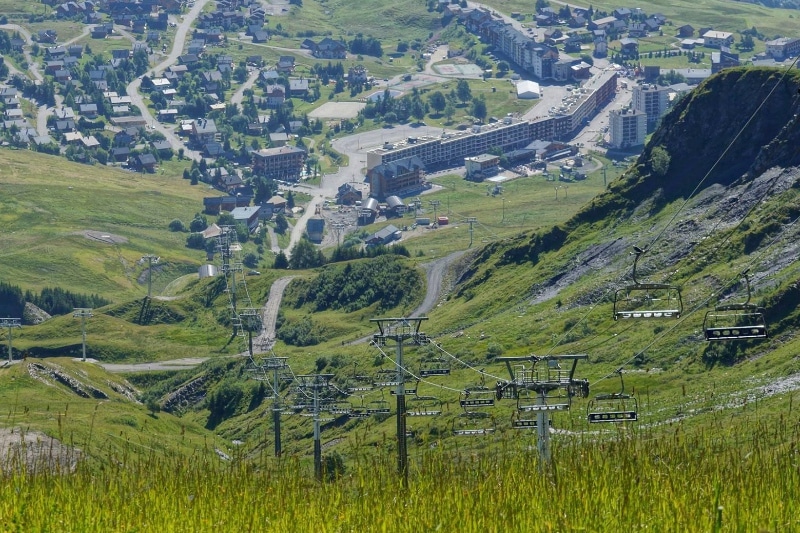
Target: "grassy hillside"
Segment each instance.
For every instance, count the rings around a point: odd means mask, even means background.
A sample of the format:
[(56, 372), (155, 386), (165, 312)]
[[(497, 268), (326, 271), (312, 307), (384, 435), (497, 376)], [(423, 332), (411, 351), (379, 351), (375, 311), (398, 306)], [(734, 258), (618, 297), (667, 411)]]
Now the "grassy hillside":
[[(734, 69), (710, 79), (676, 106), (633, 167), (566, 221), (535, 231), (518, 228), (483, 246), (475, 245), (445, 275), (445, 293), (421, 327), (433, 343), (403, 347), (404, 366), (412, 378), (431, 368), (449, 368), (450, 374), (409, 381), (408, 410), (437, 409), (440, 416), (408, 416), (413, 495), (439, 509), (461, 504), (475, 531), (497, 522), (496, 509), (508, 507), (507, 519), (528, 531), (530, 518), (515, 515), (511, 486), (527, 495), (550, 494), (536, 483), (545, 480), (566, 511), (563, 520), (542, 523), (550, 508), (534, 505), (530, 513), (549, 529), (601, 528), (612, 522), (627, 531), (651, 522), (672, 530), (689, 523), (708, 529), (754, 529), (770, 523), (794, 527), (790, 506), (772, 505), (767, 501), (796, 501), (797, 484), (779, 482), (796, 443), (800, 311), (796, 307), (800, 270), (794, 260), (798, 251), (798, 154), (796, 74), (766, 69)], [(217, 358), (203, 366), (176, 374), (144, 373), (127, 376), (163, 424), (186, 424), (227, 457), (222, 475), (251, 480), (243, 471), (254, 464), (260, 472), (274, 472), (268, 490), (296, 492), (300, 484), (309, 483), (309, 499), (321, 505), (336, 491), (341, 523), (369, 529), (361, 519), (369, 514), (355, 504), (367, 493), (384, 493), (396, 485), (389, 465), (397, 451), (394, 414), (377, 414), (363, 420), (326, 412), (321, 423), (323, 453), (332, 469), (352, 475), (333, 485), (314, 485), (309, 482), (313, 428), (308, 407), (312, 397), (290, 374), (327, 373), (336, 385), (323, 395), (340, 408), (362, 410), (395, 405), (388, 387), (359, 390), (347, 397), (339, 391), (392, 379), (398, 350), (394, 343), (349, 342), (378, 331), (371, 318), (407, 314), (410, 302), (386, 310), (377, 302), (352, 310), (330, 309), (314, 296), (337, 291), (350, 302), (375, 289), (340, 283), (345, 270), (362, 282), (364, 265), (355, 263), (304, 272), (290, 287), (278, 322), (307, 324), (321, 334), (317, 345), (277, 344), (274, 355), (289, 358), (275, 389), (240, 358)], [(180, 300), (156, 302), (145, 314), (135, 298), (108, 306), (91, 323), (104, 333), (90, 339), (101, 359), (230, 354), (237, 351), (225, 342), (225, 295), (218, 281), (188, 283)], [(512, 419), (527, 416), (513, 399), (499, 399), (483, 418), (465, 416), (460, 403), (469, 387), (473, 398), (490, 396), (496, 383), (510, 377), (496, 357), (533, 355), (586, 354), (575, 376), (589, 380), (590, 397), (565, 399), (572, 409), (553, 413), (553, 462), (542, 477), (537, 475), (536, 434), (511, 428)], [(13, 388), (8, 426), (30, 426), (62, 439), (66, 428), (76, 436), (69, 442), (103, 465), (107, 460), (85, 421), (101, 420), (107, 434), (116, 430), (109, 409), (120, 404), (53, 386), (54, 405), (79, 417), (74, 429), (27, 405), (39, 405), (31, 365), (55, 362), (34, 359), (0, 370), (0, 379), (23, 384)], [(637, 280), (680, 287), (683, 307), (679, 320), (613, 320), (616, 291), (633, 284), (633, 246), (648, 250), (638, 263)], [(770, 338), (712, 343), (703, 338), (704, 317), (716, 304), (746, 301), (745, 271), (751, 280), (752, 303), (763, 306)], [(620, 368), (625, 390), (638, 400), (638, 423), (609, 427), (586, 422), (596, 394), (621, 392)], [(79, 337), (77, 320), (62, 318), (20, 332), (21, 344), (47, 346), (49, 336), (76, 347)], [(100, 369), (59, 360), (77, 378), (104, 392), (109, 380)], [(284, 458), (272, 462), (273, 392), (280, 396)], [(268, 272), (251, 283), (254, 301), (265, 301), (270, 283), (286, 272)], [(211, 490), (205, 483), (195, 490), (191, 471), (173, 480), (178, 491)], [(197, 452), (202, 470), (217, 474), (207, 444)], [(143, 427), (148, 407), (130, 402), (128, 407), (137, 427)], [(469, 438), (453, 437), (453, 429), (491, 429), (495, 432)], [(425, 243), (403, 265), (433, 259)], [(467, 489), (456, 495), (437, 491), (434, 480)], [(460, 249), (436, 229), (442, 252)], [(478, 198), (468, 190), (449, 193), (477, 204)], [(533, 192), (511, 196), (511, 202), (532, 202)], [(491, 493), (480, 490), (488, 478), (502, 488)], [(308, 477), (287, 477), (286, 465)], [(131, 513), (124, 503), (115, 503), (122, 516)], [(220, 500), (204, 498), (207, 511)], [(73, 476), (74, 490), (80, 491), (80, 476)], [(441, 515), (445, 527), (455, 518)], [(752, 509), (741, 495), (751, 495)], [(220, 476), (217, 487), (231, 482)], [(436, 527), (433, 519), (419, 527)]]
[(152, 281), (156, 290), (181, 274), (194, 272), (204, 258), (198, 251), (185, 248), (186, 234), (166, 231), (170, 221), (177, 218), (188, 224), (197, 212), (202, 210), (202, 197), (208, 192), (201, 186), (191, 187), (186, 180), (158, 175), (150, 175), (70, 163), (62, 158), (34, 153), (30, 151), (2, 150), (0, 154), (0, 221), (4, 230), (4, 245), (0, 251), (0, 263), (5, 281), (32, 289), (60, 285), (76, 292), (97, 293), (117, 302), (145, 295), (148, 287), (138, 278), (145, 266), (139, 262), (142, 256), (151, 254), (162, 257), (163, 261)]

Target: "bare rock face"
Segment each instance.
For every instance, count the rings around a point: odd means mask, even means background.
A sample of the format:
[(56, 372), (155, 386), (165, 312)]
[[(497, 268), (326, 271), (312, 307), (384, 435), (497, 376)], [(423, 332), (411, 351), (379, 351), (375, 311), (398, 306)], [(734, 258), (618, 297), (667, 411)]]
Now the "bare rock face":
[(51, 318), (51, 315), (30, 302), (26, 302), (24, 307), (23, 316), (23, 323), (31, 325), (36, 325), (42, 323)]
[(66, 446), (58, 440), (37, 431), (24, 430), (20, 428), (0, 428), (0, 473), (9, 473), (21, 471), (32, 473), (47, 471), (61, 473), (73, 472), (82, 456), (81, 450), (73, 447)]

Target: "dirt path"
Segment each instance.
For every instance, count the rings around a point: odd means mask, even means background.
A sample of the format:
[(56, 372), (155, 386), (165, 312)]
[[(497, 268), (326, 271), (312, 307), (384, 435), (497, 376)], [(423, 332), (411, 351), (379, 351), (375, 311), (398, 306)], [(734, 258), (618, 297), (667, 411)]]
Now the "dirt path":
[(275, 332), (278, 312), (284, 291), (289, 284), (296, 276), (288, 276), (277, 279), (271, 286), (267, 302), (264, 305), (262, 311), (262, 330), (258, 337), (254, 340), (254, 351), (265, 352), (270, 350), (274, 344), (275, 340)]

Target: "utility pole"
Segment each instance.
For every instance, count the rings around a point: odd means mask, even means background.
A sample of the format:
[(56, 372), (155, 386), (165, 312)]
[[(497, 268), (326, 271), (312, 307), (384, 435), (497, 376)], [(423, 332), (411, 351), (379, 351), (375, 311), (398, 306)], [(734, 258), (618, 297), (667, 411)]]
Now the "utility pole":
[(147, 296), (149, 300), (151, 298), (152, 280), (152, 265), (158, 263), (160, 259), (159, 257), (151, 254), (147, 254), (142, 257), (142, 260), (148, 260), (148, 292)]
[(399, 318), (388, 318), (370, 319), (377, 324), (380, 332), (373, 336), (373, 341), (379, 346), (384, 346), (387, 340), (394, 340), (396, 344), (396, 408), (398, 452), (398, 472), (404, 487), (408, 487), (408, 463), (407, 444), (405, 390), (405, 370), (403, 362), (403, 345), (405, 340), (411, 339), (415, 344), (420, 345), (429, 344), (429, 339), (425, 333), (420, 332), (421, 321), (428, 320), (428, 317), (416, 317), (410, 318), (403, 317)]
[(320, 420), (320, 391), (330, 388), (330, 380), (335, 376), (332, 374), (314, 374), (312, 375), (298, 375), (297, 377), (300, 381), (300, 389), (304, 391), (312, 390), (313, 396), (314, 445), (314, 466), (315, 476), (318, 480), (322, 480), (322, 464), (321, 443)]
[(82, 336), (82, 361), (85, 362), (86, 360), (86, 319), (93, 316), (91, 308), (74, 308), (73, 317), (81, 318)]
[(15, 328), (21, 327), (21, 319), (17, 318), (0, 318), (0, 327), (8, 329), (8, 362), (9, 364), (13, 362), (12, 347), (12, 329)]
[(473, 224), (477, 222), (477, 218), (475, 217), (468, 217), (465, 221), (469, 223), (469, 230), (470, 240), (468, 248), (472, 247), (473, 241)]
[(433, 208), (434, 212), (434, 223), (438, 225), (437, 210), (437, 209), (441, 202), (438, 200), (430, 200), (429, 203)]

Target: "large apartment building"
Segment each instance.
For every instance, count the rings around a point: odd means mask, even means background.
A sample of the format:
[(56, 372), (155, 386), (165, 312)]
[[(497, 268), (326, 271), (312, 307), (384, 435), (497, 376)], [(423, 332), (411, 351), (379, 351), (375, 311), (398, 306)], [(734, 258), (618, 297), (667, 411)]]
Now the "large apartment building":
[(635, 110), (645, 113), (647, 117), (647, 126), (652, 132), (659, 120), (666, 112), (669, 106), (669, 88), (660, 86), (654, 84), (634, 85), (632, 92), (632, 103), (631, 107)]
[(509, 116), (494, 124), (472, 126), (470, 130), (458, 132), (446, 132), (439, 136), (429, 137), (411, 137), (398, 143), (387, 143), (382, 147), (367, 152), (367, 168), (371, 169), (382, 164), (410, 157), (418, 157), (428, 169), (440, 167), (462, 165), (465, 158), (487, 153), (493, 148), (499, 148), (505, 152), (524, 147), (534, 140), (565, 140), (574, 134), (602, 107), (613, 99), (616, 91), (617, 75), (616, 71), (604, 71), (586, 82), (581, 88), (575, 90), (562, 107), (551, 115), (531, 121), (515, 119)]
[(306, 154), (305, 150), (296, 147), (288, 146), (283, 146), (279, 147), (263, 149), (252, 152), (252, 169), (254, 174), (260, 176), (264, 176), (270, 179), (277, 180), (295, 181), (299, 179), (303, 169)]
[(631, 109), (624, 109), (622, 110), (613, 110), (609, 112), (610, 132), (610, 138), (609, 142), (612, 147), (623, 149), (644, 144), (647, 131), (647, 116), (644, 112)]

